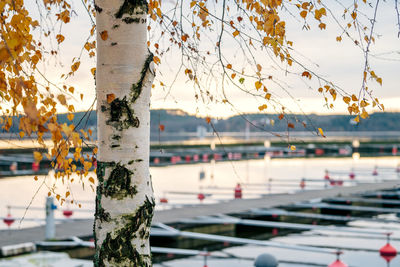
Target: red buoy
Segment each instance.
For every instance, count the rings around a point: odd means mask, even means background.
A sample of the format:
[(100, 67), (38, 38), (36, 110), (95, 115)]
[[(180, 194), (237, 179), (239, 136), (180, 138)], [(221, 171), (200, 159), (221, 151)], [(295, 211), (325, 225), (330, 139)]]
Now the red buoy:
[(72, 216), (73, 215), (73, 211), (71, 210), (64, 210), (63, 213), (64, 216), (68, 218)]
[(372, 173), (373, 176), (377, 176), (378, 174), (377, 168), (375, 167)]
[(397, 251), (390, 243), (390, 237), (391, 233), (387, 233), (387, 244), (384, 246), (379, 250), (380, 254), (381, 257), (385, 259), (388, 263), (394, 258), (397, 256)]
[(205, 195), (203, 193), (199, 193), (197, 196), (197, 198), (201, 201), (203, 201), (205, 199)]
[(237, 199), (241, 199), (242, 197), (242, 189), (240, 184), (238, 183), (235, 188), (234, 191), (234, 198)]
[(273, 236), (277, 236), (278, 234), (278, 229), (277, 228), (273, 228), (272, 230), (272, 234)]
[(324, 179), (326, 180), (330, 180), (330, 178), (328, 170), (325, 170), (325, 174)]
[(160, 198), (160, 203), (168, 203), (168, 199), (164, 197)]
[(12, 214), (8, 213), (7, 217), (3, 219), (3, 221), (9, 228), (15, 221), (15, 219), (10, 215)]
[(348, 267), (348, 265), (347, 265), (338, 259), (337, 260), (328, 266), (329, 267)]
[(339, 251), (337, 253), (336, 251), (337, 257), (336, 261), (335, 261), (328, 266), (329, 267), (347, 267), (349, 266), (340, 260), (340, 255), (343, 253)]
[(349, 177), (352, 181), (353, 180), (355, 179), (355, 173), (354, 172), (350, 172)]
[(154, 164), (159, 164), (160, 163), (160, 159), (156, 157), (155, 159), (154, 157), (154, 161), (153, 159)]
[(303, 189), (305, 188), (306, 184), (305, 185), (305, 181), (303, 178), (300, 183), (300, 188)]

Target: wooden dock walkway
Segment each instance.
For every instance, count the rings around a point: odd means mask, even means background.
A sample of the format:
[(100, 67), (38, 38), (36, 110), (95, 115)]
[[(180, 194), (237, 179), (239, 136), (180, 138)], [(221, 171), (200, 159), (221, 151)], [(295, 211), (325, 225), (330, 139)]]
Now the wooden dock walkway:
[[(207, 216), (219, 214), (234, 214), (248, 211), (254, 208), (273, 208), (281, 206), (287, 206), (299, 202), (325, 198), (340, 197), (345, 197), (371, 191), (390, 189), (400, 186), (400, 180), (377, 183), (360, 184), (350, 187), (338, 187), (327, 189), (297, 192), (296, 194), (285, 194), (267, 195), (261, 198), (255, 199), (237, 199), (222, 203), (206, 205), (201, 205), (171, 209), (168, 210), (156, 211), (153, 221), (155, 223), (172, 223), (177, 222), (181, 219), (189, 219), (198, 216)], [(0, 247), (28, 242), (32, 242), (43, 241), (45, 234), (45, 229), (43, 225), (40, 227), (30, 228), (18, 230), (0, 230)], [(65, 222), (56, 225), (56, 239), (61, 239), (73, 236), (84, 237), (92, 236), (93, 226), (93, 220), (80, 220)]]

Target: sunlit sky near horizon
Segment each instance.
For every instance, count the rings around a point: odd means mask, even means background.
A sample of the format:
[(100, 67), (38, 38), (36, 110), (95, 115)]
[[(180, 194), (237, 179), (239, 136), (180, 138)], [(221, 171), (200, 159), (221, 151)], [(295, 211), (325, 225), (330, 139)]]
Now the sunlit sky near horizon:
[[(328, 79), (334, 81), (348, 92), (357, 94), (361, 86), (363, 66), (363, 58), (362, 51), (349, 40), (345, 38), (339, 43), (334, 40), (342, 32), (330, 19), (326, 20), (327, 30), (321, 32), (315, 24), (313, 29), (309, 31), (302, 30), (302, 25), (287, 17), (287, 33), (288, 39), (293, 40), (297, 52), (297, 57), (316, 69)], [(399, 89), (400, 75), (400, 39), (398, 35), (399, 26), (397, 25), (394, 3), (388, 1), (381, 3), (378, 12), (376, 28), (379, 37), (371, 47), (371, 55), (370, 60), (372, 69), (383, 79), (383, 85), (379, 86), (375, 81), (370, 83), (373, 92), (385, 106), (386, 111), (400, 111), (400, 93)], [(249, 113), (259, 112), (257, 107), (263, 102), (241, 92), (227, 89), (230, 101), (234, 104), (234, 108), (226, 104), (218, 103), (204, 103), (200, 101), (195, 101), (194, 91), (186, 80), (180, 78), (169, 93), (159, 85), (152, 89), (152, 109), (168, 108), (181, 109), (191, 114), (203, 116), (224, 117), (237, 114), (238, 112)], [(68, 71), (72, 58), (78, 56), (91, 28), (91, 24), (80, 0), (73, 0), (73, 7), (77, 14), (68, 25), (63, 27), (63, 34), (67, 37), (65, 42), (61, 47), (59, 58), (41, 66), (44, 73), (54, 81), (58, 81), (62, 70)], [(340, 114), (347, 114), (346, 105), (340, 100), (335, 102), (335, 109), (327, 109), (322, 96), (318, 94), (315, 88), (311, 89), (299, 79), (294, 79), (281, 72), (279, 79), (288, 84), (287, 90), (293, 98), (283, 91), (275, 93), (290, 111), (295, 113)], [(74, 86), (77, 91), (83, 91), (85, 95), (84, 101), (80, 101), (77, 95), (75, 105), (77, 110), (87, 110), (93, 102), (95, 95), (95, 89), (94, 80), (89, 69), (95, 66), (95, 59), (83, 56), (80, 70), (73, 77), (68, 79), (67, 83)], [(164, 77), (156, 77), (161, 80), (173, 75), (178, 61), (174, 61), (175, 55), (170, 55), (159, 67)], [(275, 110), (271, 109), (267, 111), (275, 114)], [(373, 11), (367, 9), (368, 15)], [(157, 79), (155, 85), (160, 84)], [(63, 67), (59, 63), (63, 61)]]

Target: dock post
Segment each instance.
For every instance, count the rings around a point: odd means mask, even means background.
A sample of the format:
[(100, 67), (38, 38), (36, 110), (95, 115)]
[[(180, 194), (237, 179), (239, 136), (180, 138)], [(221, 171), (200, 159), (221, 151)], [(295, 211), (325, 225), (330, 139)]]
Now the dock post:
[(55, 237), (55, 229), (54, 214), (54, 210), (53, 197), (47, 197), (46, 200), (46, 216), (45, 235), (45, 239), (47, 240), (54, 239)]

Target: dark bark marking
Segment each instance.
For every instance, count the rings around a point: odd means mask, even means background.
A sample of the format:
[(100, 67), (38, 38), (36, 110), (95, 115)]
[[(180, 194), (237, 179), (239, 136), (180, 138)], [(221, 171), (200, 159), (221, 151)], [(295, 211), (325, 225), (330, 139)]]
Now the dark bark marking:
[(133, 197), (137, 192), (136, 186), (131, 186), (131, 175), (134, 173), (118, 163), (117, 163), (113, 168), (108, 178), (103, 185), (102, 192), (104, 196), (114, 198), (120, 200), (128, 196)]
[(136, 84), (132, 84), (131, 91), (131, 102), (134, 103), (139, 97), (142, 91), (143, 85), (144, 80), (147, 73), (149, 71), (150, 65), (153, 60), (153, 55), (149, 50), (149, 56), (147, 57), (141, 72), (141, 75), (139, 80)]
[(140, 18), (137, 18), (127, 17), (123, 19), (122, 20), (127, 24), (138, 23), (140, 22)]
[(96, 11), (100, 14), (103, 10), (102, 8), (95, 4), (94, 6)]
[(104, 261), (106, 260), (110, 263), (123, 263), (127, 261), (129, 262), (130, 266), (137, 266), (150, 267), (144, 259), (151, 256), (140, 255), (136, 248), (132, 245), (131, 240), (139, 230), (139, 236), (143, 232), (143, 237), (147, 236), (148, 230), (139, 229), (144, 226), (148, 229), (151, 225), (155, 204), (154, 199), (149, 200), (149, 199), (146, 195), (146, 199), (143, 205), (138, 208), (133, 214), (127, 215), (123, 215), (121, 218), (124, 223), (122, 228), (115, 231), (113, 235), (111, 233), (107, 233), (106, 237), (101, 246), (98, 256), (95, 261), (95, 267), (104, 267)]
[(118, 98), (114, 99), (110, 104), (110, 119), (105, 123), (112, 126), (118, 130), (121, 131), (125, 129), (127, 129), (132, 126), (138, 128), (140, 124), (139, 119), (135, 116), (134, 115), (133, 109), (130, 108), (130, 103), (126, 100), (126, 96), (122, 100)]
[[(118, 11), (115, 15), (116, 18), (122, 18), (124, 14), (133, 15), (134, 13), (136, 14), (140, 14), (147, 13), (148, 11), (148, 5), (146, 0), (125, 0)], [(136, 11), (135, 13), (135, 9), (137, 9)]]

